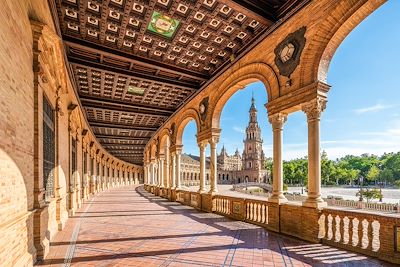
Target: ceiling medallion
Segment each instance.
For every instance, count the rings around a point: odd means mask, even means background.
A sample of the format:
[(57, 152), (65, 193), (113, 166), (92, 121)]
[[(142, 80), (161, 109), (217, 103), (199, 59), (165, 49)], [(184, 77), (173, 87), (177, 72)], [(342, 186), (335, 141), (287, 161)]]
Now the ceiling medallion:
[(154, 11), (152, 15), (151, 20), (147, 28), (149, 31), (160, 35), (167, 38), (171, 38), (173, 36), (177, 29), (180, 23), (179, 21), (170, 17)]
[(275, 63), (279, 70), (280, 75), (286, 76), (286, 77), (290, 78), (290, 76), (294, 71), (300, 62), (300, 58), (301, 54), (306, 42), (305, 34), (306, 30), (306, 27), (302, 27), (296, 31), (287, 35), (285, 39), (280, 43), (277, 46), (274, 50), (275, 56)]
[(144, 90), (145, 89), (141, 88), (135, 86), (129, 85), (131, 86), (128, 86), (127, 92), (133, 94), (140, 95), (144, 95)]

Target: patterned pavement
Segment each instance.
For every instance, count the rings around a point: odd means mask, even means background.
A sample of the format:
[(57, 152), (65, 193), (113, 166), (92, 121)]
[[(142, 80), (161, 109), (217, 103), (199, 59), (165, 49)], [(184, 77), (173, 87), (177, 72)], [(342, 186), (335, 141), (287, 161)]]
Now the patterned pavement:
[(58, 233), (52, 242), (49, 254), (45, 261), (41, 262), (40, 266), (182, 266), (327, 266), (392, 266), (374, 259), (358, 254), (319, 244), (312, 244), (285, 236), (269, 232), (262, 228), (243, 222), (233, 221), (219, 215), (200, 212), (192, 208), (154, 196), (144, 191), (143, 187), (127, 186), (129, 187), (116, 188), (101, 193), (83, 205), (73, 218), (69, 219), (65, 228), (62, 232)]

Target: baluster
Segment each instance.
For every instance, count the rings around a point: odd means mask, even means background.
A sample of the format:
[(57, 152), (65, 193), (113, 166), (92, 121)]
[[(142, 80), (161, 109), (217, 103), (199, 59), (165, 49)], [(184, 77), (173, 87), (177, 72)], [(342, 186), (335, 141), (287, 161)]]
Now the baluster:
[(253, 203), (253, 221), (256, 222), (257, 216), (257, 203)]
[(330, 238), (334, 241), (336, 241), (337, 224), (336, 220), (336, 216), (334, 214), (332, 217), (332, 225), (331, 223), (332, 231), (332, 238)]
[(253, 218), (253, 203), (250, 203), (250, 218), (249, 218), (252, 222)]
[(340, 220), (339, 225), (339, 231), (340, 237), (338, 241), (338, 242), (342, 241), (343, 244), (344, 236), (344, 227), (345, 227), (343, 218), (339, 217)]
[(265, 204), (262, 204), (262, 213), (261, 218), (262, 216), (261, 220), (261, 223), (265, 224)]
[(366, 249), (370, 250), (371, 252), (372, 250), (373, 234), (373, 229), (372, 229), (373, 227), (372, 226), (373, 220), (368, 220), (367, 231), (368, 243)]
[(249, 219), (249, 203), (247, 202), (245, 206), (246, 206), (246, 219)]
[(354, 217), (350, 216), (347, 218), (349, 219), (348, 226), (348, 231), (349, 239), (348, 243), (349, 245), (353, 245), (353, 218)]
[(259, 203), (256, 202), (255, 205), (255, 210), (254, 210), (256, 215), (254, 219), (255, 222), (258, 222), (258, 218), (260, 217), (258, 211), (259, 213), (258, 207)]
[(327, 215), (325, 215), (325, 223), (324, 221), (325, 227), (325, 239), (329, 240), (329, 214)]
[(357, 231), (358, 237), (358, 242), (357, 246), (361, 248), (362, 248), (362, 243), (363, 233), (363, 229), (362, 220), (358, 220), (358, 227)]

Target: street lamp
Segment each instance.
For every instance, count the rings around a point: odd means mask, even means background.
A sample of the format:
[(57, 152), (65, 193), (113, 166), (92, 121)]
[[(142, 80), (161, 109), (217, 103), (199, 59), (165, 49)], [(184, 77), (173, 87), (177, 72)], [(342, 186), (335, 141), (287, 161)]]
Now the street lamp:
[(364, 177), (362, 176), (360, 176), (359, 179), (360, 192), (360, 196), (359, 201), (363, 201), (363, 186), (362, 188), (363, 184)]

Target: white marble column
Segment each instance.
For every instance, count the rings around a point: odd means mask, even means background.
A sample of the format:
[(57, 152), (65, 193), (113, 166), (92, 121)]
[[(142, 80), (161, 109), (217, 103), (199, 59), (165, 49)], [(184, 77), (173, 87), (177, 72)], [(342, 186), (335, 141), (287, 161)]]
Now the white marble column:
[(169, 167), (170, 163), (168, 147), (166, 147), (165, 150), (165, 159), (163, 167), (164, 168), (163, 171), (165, 183), (165, 187), (168, 188), (170, 188), (170, 172)]
[(320, 144), (320, 117), (326, 106), (326, 99), (319, 97), (315, 99), (302, 105), (302, 110), (306, 113), (307, 117), (308, 127), (308, 194), (307, 198), (303, 203), (304, 206), (315, 207), (317, 208), (326, 206), (327, 204), (321, 197), (321, 167)]
[(163, 157), (159, 159), (159, 170), (158, 168), (159, 176), (158, 174), (159, 180), (159, 186), (161, 187), (165, 187), (164, 180), (164, 159)]
[(175, 172), (176, 177), (176, 187), (177, 189), (181, 188), (181, 152), (182, 151), (178, 150), (176, 152), (176, 169), (175, 167), (176, 173)]
[(151, 181), (151, 185), (155, 185), (155, 163), (153, 160), (150, 164), (151, 168), (150, 169), (151, 174), (150, 175)]
[(269, 199), (269, 201), (277, 203), (281, 203), (288, 202), (286, 198), (283, 194), (283, 166), (282, 157), (283, 135), (283, 126), (287, 119), (287, 115), (280, 113), (269, 116), (269, 120), (272, 125), (273, 133), (273, 190), (272, 195)]
[(197, 192), (201, 193), (205, 192), (206, 168), (206, 159), (205, 150), (207, 143), (205, 142), (199, 142), (198, 147), (199, 145), (200, 157), (200, 177), (199, 191)]
[(210, 165), (210, 189), (209, 193), (212, 194), (216, 193), (218, 192), (217, 183), (217, 149), (218, 137), (212, 137), (209, 141), (211, 150)]
[(176, 187), (176, 152), (172, 152), (171, 155), (171, 185), (172, 189), (175, 189)]

